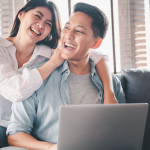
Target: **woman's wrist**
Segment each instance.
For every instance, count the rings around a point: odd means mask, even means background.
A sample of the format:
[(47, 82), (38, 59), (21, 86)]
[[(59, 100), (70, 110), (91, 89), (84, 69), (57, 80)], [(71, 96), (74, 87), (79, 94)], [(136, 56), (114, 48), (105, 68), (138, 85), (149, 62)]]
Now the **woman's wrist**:
[(48, 67), (49, 69), (51, 67), (53, 70), (60, 66), (60, 64), (56, 63), (56, 59), (55, 61), (50, 59), (46, 64)]
[(49, 60), (49, 61), (44, 64), (44, 65), (39, 68), (38, 69), (39, 72), (41, 76), (43, 81), (45, 81), (48, 76), (57, 68), (57, 65), (56, 65), (52, 62)]

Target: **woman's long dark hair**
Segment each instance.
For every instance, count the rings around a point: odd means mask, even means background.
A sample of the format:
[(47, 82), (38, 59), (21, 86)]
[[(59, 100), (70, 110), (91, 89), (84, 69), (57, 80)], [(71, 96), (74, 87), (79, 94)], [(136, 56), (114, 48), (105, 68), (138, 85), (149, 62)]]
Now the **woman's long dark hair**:
[(19, 29), (20, 23), (20, 19), (19, 21), (18, 15), (21, 11), (25, 12), (25, 13), (32, 9), (36, 8), (37, 7), (45, 7), (49, 9), (51, 11), (52, 15), (52, 28), (51, 32), (46, 38), (41, 41), (40, 41), (35, 44), (41, 45), (39, 44), (43, 44), (55, 49), (56, 48), (58, 44), (58, 40), (60, 39), (61, 29), (61, 22), (58, 10), (54, 3), (46, 0), (31, 0), (21, 9), (20, 9), (16, 16), (10, 35), (10, 37), (15, 37), (17, 34)]

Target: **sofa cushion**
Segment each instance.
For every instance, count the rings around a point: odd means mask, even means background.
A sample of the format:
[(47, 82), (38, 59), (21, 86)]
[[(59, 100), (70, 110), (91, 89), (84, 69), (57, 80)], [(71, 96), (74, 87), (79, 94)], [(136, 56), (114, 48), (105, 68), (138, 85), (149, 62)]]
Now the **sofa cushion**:
[(123, 75), (125, 79), (125, 88), (126, 100), (128, 103), (132, 103), (136, 102), (136, 103), (140, 102), (138, 103), (145, 102), (150, 102), (150, 71), (146, 71), (130, 69), (124, 69), (123, 71)]
[[(125, 69), (123, 70), (123, 74), (125, 81), (125, 87), (124, 91), (125, 91), (126, 102), (129, 103), (148, 103), (150, 106), (150, 71), (146, 70), (142, 71), (144, 70), (127, 69)], [(148, 110), (147, 122), (146, 124), (145, 133), (144, 137), (143, 146), (142, 150), (150, 150), (150, 110)]]

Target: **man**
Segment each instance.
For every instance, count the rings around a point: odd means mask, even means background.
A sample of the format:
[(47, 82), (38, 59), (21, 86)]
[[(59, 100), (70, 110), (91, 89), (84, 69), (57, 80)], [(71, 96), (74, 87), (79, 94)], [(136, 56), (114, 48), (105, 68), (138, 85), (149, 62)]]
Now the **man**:
[[(85, 104), (96, 104), (103, 103), (104, 97), (104, 93), (103, 86), (98, 76), (93, 63), (92, 60), (89, 60), (89, 56), (90, 50), (98, 48), (101, 44), (102, 40), (105, 36), (108, 26), (107, 18), (102, 11), (97, 8), (87, 4), (81, 3), (76, 4), (74, 9), (74, 13), (66, 24), (62, 31), (61, 38), (61, 55), (66, 61), (51, 74), (41, 87), (41, 88), (34, 93), (31, 97), (24, 101), (19, 103), (14, 103), (12, 109), (12, 115), (7, 129), (8, 139), (9, 144), (12, 145), (22, 147), (29, 149), (40, 149), (57, 150), (58, 127), (59, 109), (60, 105)], [(124, 94), (119, 81), (115, 76), (112, 76), (115, 96), (119, 103), (124, 103), (125, 99)]]

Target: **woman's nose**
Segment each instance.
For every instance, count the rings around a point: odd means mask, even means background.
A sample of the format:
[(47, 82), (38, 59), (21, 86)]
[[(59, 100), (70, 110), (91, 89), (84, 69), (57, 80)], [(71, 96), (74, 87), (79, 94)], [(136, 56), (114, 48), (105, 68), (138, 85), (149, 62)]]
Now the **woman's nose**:
[(44, 29), (44, 23), (42, 22), (38, 22), (37, 24), (39, 28)]

